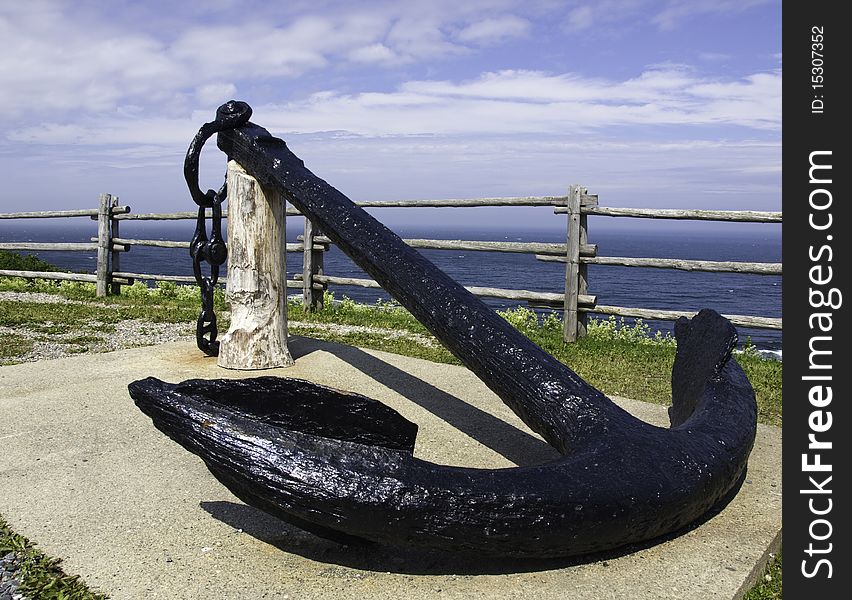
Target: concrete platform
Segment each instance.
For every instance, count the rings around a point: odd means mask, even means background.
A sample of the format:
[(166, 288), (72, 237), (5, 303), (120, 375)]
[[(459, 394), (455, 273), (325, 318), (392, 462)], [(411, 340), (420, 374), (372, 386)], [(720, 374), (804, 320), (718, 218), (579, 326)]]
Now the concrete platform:
[[(224, 371), (186, 342), (0, 368), (0, 515), (48, 554), (63, 559), (64, 568), (115, 599), (405, 598), (664, 599), (738, 598), (749, 588), (781, 540), (781, 430), (761, 425), (745, 483), (730, 505), (698, 526), (669, 541), (576, 561), (525, 561), (446, 556), (439, 553), (377, 547), (350, 548), (323, 541), (239, 502), (209, 474), (201, 461), (158, 432), (132, 402), (125, 388), (129, 382), (151, 375), (171, 382), (191, 378), (242, 377), (263, 374), (304, 378), (379, 399), (420, 425), (416, 455), (440, 463), (494, 468), (541, 462), (557, 455), (525, 426), (467, 369), (295, 337), (290, 345), (297, 363), (288, 369), (249, 373)], [(666, 425), (665, 407), (619, 399), (620, 405), (646, 421)]]

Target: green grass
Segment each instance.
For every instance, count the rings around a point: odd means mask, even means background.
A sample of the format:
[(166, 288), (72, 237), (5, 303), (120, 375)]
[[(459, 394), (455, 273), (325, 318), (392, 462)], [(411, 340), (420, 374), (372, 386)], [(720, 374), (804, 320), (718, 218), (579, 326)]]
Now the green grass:
[[(670, 337), (651, 333), (641, 321), (631, 325), (614, 318), (589, 322), (588, 336), (571, 345), (562, 342), (562, 322), (555, 313), (545, 317), (523, 307), (500, 313), (510, 323), (593, 385), (606, 393), (661, 404), (669, 404), (671, 400), (670, 374), (675, 352), (675, 341)], [(197, 288), (164, 283), (150, 289), (139, 283), (124, 289), (123, 295), (95, 298), (94, 284), (0, 278), (0, 290), (49, 293), (85, 303), (67, 305), (12, 301), (0, 301), (0, 326), (27, 328), (48, 336), (79, 332), (63, 340), (81, 352), (87, 351), (87, 344), (94, 341), (94, 332), (112, 332), (116, 323), (126, 319), (141, 319), (159, 323), (194, 322), (200, 308)], [(439, 344), (427, 345), (405, 336), (392, 337), (381, 331), (338, 332), (308, 327), (312, 324), (340, 324), (401, 331), (435, 340), (404, 308), (391, 302), (365, 306), (346, 298), (338, 303), (327, 293), (324, 309), (311, 313), (304, 312), (300, 303), (289, 305), (292, 333), (357, 346), (382, 350), (444, 363), (458, 364), (458, 360)], [(762, 359), (747, 345), (737, 357), (755, 389), (759, 422), (780, 427), (782, 421), (781, 362)], [(781, 555), (769, 566), (761, 582), (746, 595), (746, 600), (773, 600), (781, 598)], [(7, 335), (0, 339), (0, 359), (16, 354), (15, 348), (30, 348), (33, 342), (17, 334)], [(79, 582), (64, 575), (47, 575), (55, 571), (55, 562), (43, 557), (33, 563), (36, 580), (45, 582), (50, 577)], [(0, 549), (13, 538), (20, 545), (23, 539), (10, 532), (0, 519)], [(217, 289), (215, 304), (219, 316), (226, 310), (223, 294)], [(69, 591), (65, 596), (33, 596), (49, 598), (100, 598), (96, 595), (71, 596)], [(227, 323), (219, 318), (220, 331), (226, 331)]]
[(4, 359), (27, 353), (32, 350), (34, 344), (32, 340), (24, 336), (17, 334), (6, 334), (2, 336), (0, 346), (0, 362)]
[(139, 319), (160, 323), (195, 322), (198, 310), (195, 306), (133, 305), (122, 305), (112, 302), (113, 307), (109, 308), (92, 304), (60, 304), (14, 301), (0, 302), (0, 324), (11, 327), (24, 326), (42, 333), (57, 334), (68, 333), (84, 327), (86, 322), (93, 321), (110, 324), (132, 319)]
[[(674, 338), (657, 333), (651, 336), (647, 325), (639, 321), (632, 325), (625, 324), (624, 319), (590, 320), (587, 336), (572, 344), (565, 344), (562, 339), (562, 320), (554, 313), (544, 317), (528, 309), (521, 307), (499, 313), (513, 325), (548, 352), (574, 370), (588, 382), (606, 393), (659, 404), (668, 404), (672, 401), (670, 376), (676, 348)], [(348, 299), (333, 304), (333, 295), (329, 294), (324, 310), (305, 314), (300, 305), (290, 306), (290, 319), (308, 322), (359, 325), (403, 330), (431, 337), (423, 326), (404, 309), (393, 303), (380, 303), (374, 306), (360, 305)], [(782, 419), (781, 384), (782, 362), (762, 359), (747, 343), (744, 352), (737, 354), (737, 358), (755, 388), (760, 423), (781, 426)], [(390, 339), (380, 334), (335, 334), (312, 329), (304, 335), (458, 365), (458, 360), (443, 348), (427, 348), (402, 338)], [(293, 333), (299, 333), (298, 327), (293, 326)]]
[[(96, 321), (110, 326), (123, 320), (140, 319), (158, 323), (195, 322), (200, 307), (198, 291), (193, 288), (178, 286), (164, 282), (156, 288), (148, 288), (140, 283), (127, 287), (121, 295), (96, 298), (94, 284), (75, 282), (55, 282), (40, 280), (29, 281), (17, 278), (0, 278), (0, 291), (47, 293), (71, 300), (80, 301), (84, 304), (64, 304), (11, 301), (0, 302), (0, 324), (12, 327), (23, 326), (45, 333), (53, 334), (70, 332), (85, 326), (86, 321)], [(220, 312), (226, 309), (222, 292), (218, 291), (215, 297), (216, 310)]]
[(22, 583), (18, 591), (34, 599), (43, 600), (98, 600), (107, 599), (106, 595), (93, 592), (86, 586), (78, 576), (69, 576), (61, 570), (60, 561), (48, 557), (40, 551), (27, 539), (11, 530), (0, 515), (0, 557), (14, 551), (22, 561), (20, 569), (16, 575)]
[(761, 578), (757, 584), (750, 590), (744, 596), (743, 600), (782, 600), (782, 563), (781, 552), (774, 559), (770, 561)]

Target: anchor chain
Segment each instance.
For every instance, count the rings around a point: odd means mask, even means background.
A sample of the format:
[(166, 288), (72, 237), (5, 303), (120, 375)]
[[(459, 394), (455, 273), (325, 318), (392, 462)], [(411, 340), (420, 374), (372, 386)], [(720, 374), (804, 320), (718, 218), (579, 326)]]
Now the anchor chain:
[[(215, 133), (239, 127), (247, 123), (253, 112), (246, 102), (230, 101), (219, 107), (214, 121), (203, 124), (189, 146), (184, 165), (184, 176), (193, 200), (198, 206), (196, 226), (190, 245), (194, 276), (200, 288), (202, 307), (197, 321), (196, 332), (197, 347), (209, 356), (217, 356), (219, 351), (219, 343), (216, 339), (218, 334), (216, 316), (214, 310), (214, 291), (218, 281), (220, 267), (227, 259), (227, 247), (222, 235), (222, 204), (227, 196), (227, 182), (217, 191), (210, 189), (204, 194), (198, 186), (200, 152), (205, 142)], [(211, 233), (209, 239), (207, 234), (206, 215), (206, 208), (211, 208)], [(202, 269), (202, 261), (210, 264), (210, 277), (204, 276)]]

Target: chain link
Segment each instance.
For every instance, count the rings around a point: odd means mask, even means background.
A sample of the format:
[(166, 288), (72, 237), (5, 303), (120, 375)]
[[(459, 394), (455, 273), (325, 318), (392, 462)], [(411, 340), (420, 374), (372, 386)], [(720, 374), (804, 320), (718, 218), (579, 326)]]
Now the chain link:
[[(245, 102), (231, 101), (219, 107), (214, 121), (204, 124), (194, 138), (187, 152), (184, 167), (184, 175), (192, 197), (198, 208), (196, 227), (190, 245), (194, 276), (200, 288), (202, 307), (197, 321), (196, 332), (196, 341), (199, 349), (209, 356), (218, 356), (219, 350), (217, 323), (214, 308), (214, 293), (218, 280), (220, 267), (227, 259), (227, 247), (222, 235), (222, 204), (227, 196), (227, 182), (224, 183), (218, 192), (212, 190), (202, 193), (198, 185), (199, 158), (203, 145), (214, 133), (238, 127), (248, 122), (251, 115), (251, 108)], [(211, 233), (209, 239), (207, 233), (206, 208), (211, 208)], [(201, 262), (207, 262), (210, 266), (210, 277), (204, 276)]]

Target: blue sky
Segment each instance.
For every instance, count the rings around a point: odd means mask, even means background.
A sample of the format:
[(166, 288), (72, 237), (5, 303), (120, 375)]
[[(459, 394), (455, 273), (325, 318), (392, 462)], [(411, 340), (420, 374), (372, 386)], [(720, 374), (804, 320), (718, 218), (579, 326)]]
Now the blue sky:
[[(117, 194), (137, 212), (192, 209), (182, 178), (183, 155), (194, 133), (221, 103), (234, 97), (252, 104), (255, 122), (284, 138), (310, 169), (354, 199), (401, 199), (562, 194), (574, 182), (600, 195), (602, 205), (781, 210), (781, 1), (744, 0), (456, 1), (408, 2), (265, 2), (218, 0), (203, 2), (53, 2), (0, 2), (0, 167), (0, 211), (92, 207), (100, 191)], [(204, 157), (202, 187), (219, 187), (225, 159), (211, 144)], [(511, 224), (536, 223), (541, 211), (511, 215)], [(428, 218), (447, 219), (446, 211), (431, 211)]]

